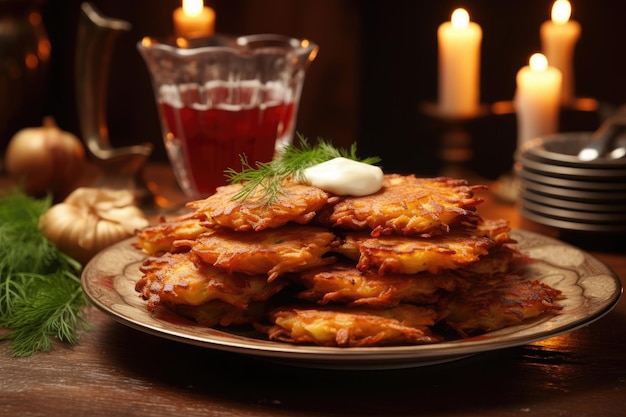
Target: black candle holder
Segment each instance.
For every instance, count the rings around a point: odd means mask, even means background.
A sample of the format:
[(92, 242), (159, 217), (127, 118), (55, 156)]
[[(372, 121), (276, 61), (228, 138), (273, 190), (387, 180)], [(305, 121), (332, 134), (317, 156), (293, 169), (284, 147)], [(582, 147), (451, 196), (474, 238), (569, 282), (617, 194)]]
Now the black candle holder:
[[(504, 201), (513, 203), (517, 201), (520, 186), (516, 173), (516, 159), (515, 155), (517, 151), (516, 140), (517, 134), (515, 122), (511, 123), (516, 114), (515, 106), (513, 101), (500, 101), (490, 104), (481, 103), (474, 114), (463, 116), (453, 116), (441, 112), (436, 102), (426, 102), (420, 105), (420, 113), (427, 117), (433, 124), (438, 140), (438, 148), (437, 155), (441, 164), (439, 175), (454, 178), (464, 178), (473, 184), (491, 182), (490, 188), (498, 198)], [(511, 134), (512, 155), (506, 155), (514, 160), (511, 168), (494, 180), (490, 181), (468, 167), (475, 157), (476, 138), (472, 137), (471, 128), (479, 122), (488, 124), (495, 123), (500, 118), (510, 118), (505, 122), (507, 138)], [(602, 113), (610, 114), (611, 109), (607, 109), (598, 100), (588, 97), (580, 97), (561, 107), (559, 125), (561, 131), (575, 131), (594, 130), (603, 117)]]
[(474, 114), (462, 115), (452, 115), (441, 112), (437, 103), (427, 102), (420, 105), (420, 111), (431, 120), (435, 122), (435, 128), (438, 132), (439, 142), (438, 157), (441, 163), (439, 174), (446, 177), (467, 179), (471, 182), (478, 179), (476, 174), (471, 171), (467, 166), (474, 156), (473, 139), (468, 129), (469, 125), (479, 119), (485, 118), (490, 115), (490, 106), (486, 104), (480, 104), (477, 110)]

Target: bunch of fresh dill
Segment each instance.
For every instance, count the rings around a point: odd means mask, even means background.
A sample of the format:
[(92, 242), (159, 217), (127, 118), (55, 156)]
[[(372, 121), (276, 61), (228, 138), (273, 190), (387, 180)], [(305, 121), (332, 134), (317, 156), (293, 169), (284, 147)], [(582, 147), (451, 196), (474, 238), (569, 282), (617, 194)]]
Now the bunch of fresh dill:
[(37, 199), (28, 196), (18, 188), (0, 196), (0, 327), (8, 330), (0, 340), (10, 340), (9, 350), (13, 356), (22, 357), (29, 356), (39, 351), (49, 351), (53, 348), (52, 339), (56, 338), (71, 345), (77, 343), (81, 332), (87, 324), (82, 316), (82, 309), (89, 303), (82, 290), (80, 280), (81, 264), (60, 251), (39, 229), (39, 219), (51, 205), (51, 198)]

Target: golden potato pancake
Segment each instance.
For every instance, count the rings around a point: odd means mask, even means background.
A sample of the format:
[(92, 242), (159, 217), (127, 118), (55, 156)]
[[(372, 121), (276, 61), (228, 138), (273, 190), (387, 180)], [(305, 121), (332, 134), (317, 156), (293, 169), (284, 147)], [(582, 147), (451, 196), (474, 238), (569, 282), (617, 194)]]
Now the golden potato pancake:
[(320, 220), (334, 227), (352, 230), (371, 230), (372, 236), (386, 235), (393, 233), (403, 235), (438, 235), (448, 232), (451, 226), (462, 221), (477, 222), (476, 206), (483, 201), (474, 196), (474, 191), (484, 188), (483, 186), (469, 186), (466, 181), (448, 178), (420, 178), (412, 176), (388, 175), (384, 177), (383, 188), (378, 192), (368, 196), (343, 198), (320, 216)]
[(357, 260), (357, 268), (362, 271), (373, 268), (381, 275), (392, 273), (401, 274), (414, 274), (426, 271), (435, 274), (445, 270), (457, 269), (479, 261), (480, 257), (488, 254), (497, 243), (488, 237), (473, 234), (471, 230), (461, 229), (452, 231), (445, 235), (425, 238), (389, 235), (374, 237), (365, 232), (354, 232), (348, 233), (337, 251), (352, 259)]
[(366, 197), (339, 197), (310, 186), (287, 182), (271, 204), (257, 192), (243, 200), (232, 199), (242, 188), (241, 184), (219, 187), (213, 196), (186, 204), (191, 212), (137, 231), (137, 246), (149, 256), (140, 267), (141, 275), (134, 288), (146, 300), (148, 311), (171, 311), (207, 327), (244, 325), (263, 331), (270, 340), (290, 343), (342, 347), (360, 347), (434, 343), (442, 341), (441, 330), (458, 339), (511, 326), (546, 313), (558, 313), (560, 292), (537, 281), (531, 281), (514, 272), (529, 259), (518, 250), (506, 220), (484, 220), (475, 210), (482, 200), (473, 194), (484, 186), (470, 186), (466, 181), (447, 178), (418, 178), (414, 176), (386, 175), (381, 191)]
[(162, 219), (158, 224), (141, 229), (137, 233), (137, 243), (140, 249), (148, 255), (155, 256), (167, 252), (171, 252), (180, 251), (184, 249), (181, 245), (176, 246), (175, 242), (181, 240), (190, 240), (195, 239), (198, 235), (210, 231), (204, 225), (204, 216), (197, 213), (190, 213), (168, 220)]
[(259, 231), (270, 228), (276, 228), (291, 222), (302, 224), (309, 223), (315, 216), (318, 210), (325, 206), (329, 200), (329, 194), (319, 188), (306, 185), (287, 183), (282, 192), (278, 193), (275, 200), (270, 204), (260, 194), (260, 190), (243, 200), (236, 200), (232, 198), (243, 188), (240, 184), (229, 185), (217, 188), (216, 193), (205, 199), (191, 202), (186, 205), (191, 209), (206, 215), (208, 228), (217, 225), (239, 231)]
[(487, 255), (481, 256), (478, 261), (457, 270), (455, 272), (466, 276), (471, 275), (487, 275), (506, 272), (510, 270), (512, 264), (522, 256), (516, 247), (507, 245), (497, 245), (491, 249)]
[(445, 323), (465, 337), (472, 334), (492, 331), (518, 324), (525, 320), (536, 317), (542, 314), (558, 312), (561, 308), (556, 302), (560, 299), (561, 292), (547, 285), (535, 280), (529, 280), (518, 274), (507, 273), (487, 276), (474, 276), (466, 279), (466, 286), (453, 293), (442, 296), (439, 303), (439, 309)]
[(429, 328), (436, 322), (437, 313), (434, 309), (407, 304), (387, 309), (332, 307), (318, 307), (302, 306), (282, 307), (271, 311), (269, 315), (273, 325), (262, 329), (268, 334), (269, 339), (292, 343), (337, 347), (358, 347), (433, 343), (442, 340), (432, 334)]
[(192, 305), (163, 303), (168, 309), (182, 316), (190, 319), (203, 326), (207, 327), (224, 326), (222, 327), (248, 325), (261, 320), (266, 316), (266, 303), (262, 301), (258, 302), (250, 302), (245, 309), (244, 309), (218, 299), (199, 305)]
[(307, 288), (296, 296), (302, 299), (324, 305), (331, 302), (356, 306), (360, 305), (384, 308), (396, 306), (402, 303), (423, 304), (433, 304), (437, 302), (442, 291), (449, 292), (454, 291), (461, 279), (451, 274), (430, 274), (426, 273), (413, 275), (392, 274), (381, 276), (371, 270), (360, 271), (351, 264), (345, 263), (339, 263), (302, 272), (294, 280)]
[(143, 275), (134, 288), (148, 301), (148, 310), (153, 311), (160, 303), (194, 305), (200, 305), (213, 300), (221, 300), (239, 308), (244, 309), (252, 301), (259, 301), (266, 300), (284, 287), (286, 283), (280, 280), (268, 283), (265, 275), (232, 274), (203, 262), (193, 252), (167, 253), (159, 257), (148, 257), (139, 268)]
[(194, 242), (191, 250), (205, 262), (230, 273), (235, 272), (250, 274), (266, 274), (269, 281), (287, 272), (295, 272), (335, 262), (336, 258), (331, 256), (323, 256), (338, 244), (336, 236), (328, 230), (318, 227), (306, 225), (301, 226), (289, 225), (276, 229), (268, 229), (256, 232), (239, 232), (223, 228), (217, 229), (212, 233), (199, 236)]
[(475, 224), (461, 226), (471, 230), (475, 234), (479, 236), (486, 236), (500, 244), (516, 243), (509, 235), (510, 227), (508, 220), (504, 219), (481, 219)]

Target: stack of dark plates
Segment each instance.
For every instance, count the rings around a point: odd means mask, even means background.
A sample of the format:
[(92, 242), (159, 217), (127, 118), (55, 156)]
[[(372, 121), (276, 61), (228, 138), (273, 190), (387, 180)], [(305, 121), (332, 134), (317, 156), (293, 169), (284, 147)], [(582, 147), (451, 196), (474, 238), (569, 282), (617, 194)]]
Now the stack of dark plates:
[(590, 161), (583, 161), (578, 158), (578, 152), (592, 140), (592, 132), (561, 133), (536, 139), (523, 146), (518, 155), (518, 174), (521, 185), (520, 196), (521, 212), (524, 217), (536, 222), (568, 231), (610, 233), (626, 233), (626, 155), (626, 138), (619, 138), (615, 146), (616, 150), (610, 155)]

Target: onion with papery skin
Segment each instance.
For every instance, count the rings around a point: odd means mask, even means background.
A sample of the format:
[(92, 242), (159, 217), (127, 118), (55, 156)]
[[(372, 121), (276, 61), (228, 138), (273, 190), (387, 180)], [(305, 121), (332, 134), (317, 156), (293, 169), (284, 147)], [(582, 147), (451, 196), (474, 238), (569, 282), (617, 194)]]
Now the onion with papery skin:
[(11, 177), (22, 182), (26, 193), (37, 196), (52, 192), (55, 198), (60, 199), (64, 197), (75, 188), (85, 167), (85, 150), (81, 141), (75, 136), (59, 128), (52, 118), (45, 118), (42, 126), (25, 128), (17, 132), (10, 141), (7, 148), (5, 158), (6, 170)]
[(45, 236), (63, 252), (85, 265), (95, 254), (109, 246), (131, 236), (138, 230), (148, 225), (148, 221), (141, 209), (136, 206), (133, 193), (127, 190), (116, 190), (80, 187), (76, 189), (62, 202), (54, 205), (41, 217), (39, 226)]

